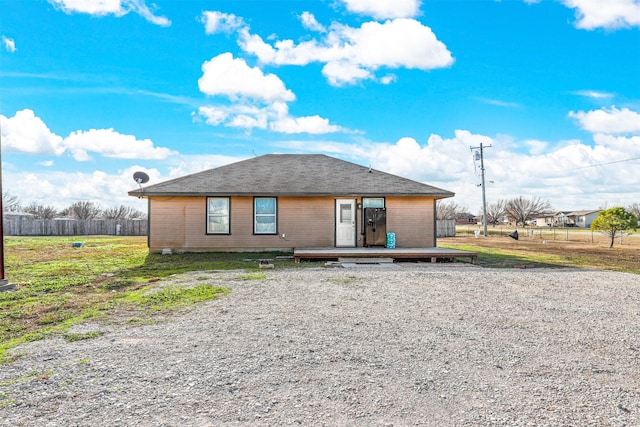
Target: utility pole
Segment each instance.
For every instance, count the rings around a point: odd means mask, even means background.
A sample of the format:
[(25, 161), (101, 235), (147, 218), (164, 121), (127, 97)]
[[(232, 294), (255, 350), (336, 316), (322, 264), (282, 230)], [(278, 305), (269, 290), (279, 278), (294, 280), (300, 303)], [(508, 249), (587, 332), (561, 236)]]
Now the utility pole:
[(481, 178), (482, 196), (483, 216), (483, 220), (484, 236), (487, 237), (488, 235), (487, 225), (486, 204), (485, 178), (484, 158), (483, 151), (484, 148), (490, 148), (491, 145), (484, 147), (482, 143), (480, 143), (479, 147), (470, 147), (471, 151), (479, 149), (479, 153), (481, 168), (480, 166), (481, 172)]

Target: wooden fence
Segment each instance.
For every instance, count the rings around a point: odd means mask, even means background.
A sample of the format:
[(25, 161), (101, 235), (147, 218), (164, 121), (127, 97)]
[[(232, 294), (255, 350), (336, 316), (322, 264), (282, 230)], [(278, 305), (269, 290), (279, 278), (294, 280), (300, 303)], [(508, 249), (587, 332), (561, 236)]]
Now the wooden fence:
[[(107, 219), (73, 220), (62, 219), (48, 220), (25, 218), (4, 218), (3, 223), (4, 236), (65, 236), (88, 235), (111, 235), (134, 236), (147, 236), (147, 220), (121, 220)], [(452, 237), (456, 235), (455, 220), (438, 220), (436, 225), (437, 237)]]
[(48, 220), (24, 218), (4, 218), (3, 223), (3, 231), (5, 236), (65, 236), (88, 235), (111, 235), (134, 236), (147, 236), (147, 220), (131, 220), (97, 219), (83, 220), (61, 219)]
[(452, 219), (453, 220), (436, 220), (436, 237), (454, 237), (456, 234), (456, 221)]

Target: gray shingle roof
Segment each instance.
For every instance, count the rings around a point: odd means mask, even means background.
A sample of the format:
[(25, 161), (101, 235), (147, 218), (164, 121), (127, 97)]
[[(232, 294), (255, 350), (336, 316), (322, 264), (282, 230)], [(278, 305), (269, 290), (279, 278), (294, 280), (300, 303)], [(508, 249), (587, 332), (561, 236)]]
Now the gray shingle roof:
[(425, 184), (324, 155), (318, 154), (269, 154), (234, 163), (145, 187), (128, 193), (132, 196), (232, 196), (240, 195), (251, 196), (277, 195), (286, 196), (430, 196), (438, 198), (453, 197), (454, 193)]

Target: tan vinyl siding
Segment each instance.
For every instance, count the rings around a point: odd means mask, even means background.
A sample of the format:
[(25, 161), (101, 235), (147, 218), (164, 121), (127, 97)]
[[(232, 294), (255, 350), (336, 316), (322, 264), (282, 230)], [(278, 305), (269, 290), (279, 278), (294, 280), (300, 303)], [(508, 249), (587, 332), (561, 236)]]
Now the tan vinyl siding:
[[(254, 235), (253, 230), (253, 197), (230, 197), (231, 214), (229, 235), (206, 234), (206, 197), (153, 197), (151, 201), (150, 216), (151, 228), (150, 251), (158, 252), (165, 248), (188, 251), (262, 249), (260, 248), (290, 250), (296, 247), (332, 247), (334, 243), (334, 197), (277, 197), (277, 213), (278, 235)], [(285, 238), (281, 237), (284, 232)]]
[(184, 246), (185, 238), (185, 224), (186, 206), (194, 199), (186, 197), (156, 197), (150, 198), (149, 209), (149, 224), (150, 236), (149, 240), (150, 250), (166, 248), (178, 248)]
[[(276, 249), (288, 251), (296, 247), (335, 247), (335, 197), (277, 197), (277, 235), (254, 235), (253, 230), (253, 197), (230, 197), (230, 235), (207, 234), (207, 197), (150, 197), (150, 252), (159, 252), (164, 248), (169, 248), (175, 251), (220, 251)], [(386, 197), (387, 219), (387, 231), (396, 233), (396, 247), (435, 247), (434, 222), (434, 199), (430, 197)], [(362, 212), (357, 209), (357, 245), (362, 246), (361, 226)]]
[(387, 219), (387, 231), (396, 233), (396, 247), (435, 247), (434, 222), (434, 199), (429, 197), (386, 197)]

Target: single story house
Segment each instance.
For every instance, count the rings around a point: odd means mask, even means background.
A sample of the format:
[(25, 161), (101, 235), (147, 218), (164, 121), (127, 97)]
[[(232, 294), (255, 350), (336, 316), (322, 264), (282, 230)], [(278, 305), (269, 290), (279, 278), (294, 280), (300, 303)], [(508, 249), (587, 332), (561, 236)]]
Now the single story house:
[(541, 227), (547, 227), (556, 226), (554, 227), (562, 226), (566, 223), (566, 219), (563, 219), (568, 212), (543, 212), (536, 217), (534, 221), (536, 226)]
[(541, 214), (536, 218), (536, 225), (540, 227), (544, 226), (565, 227), (576, 227), (589, 228), (591, 224), (597, 217), (600, 210), (581, 210), (579, 211), (561, 211), (554, 213), (549, 212)]
[(366, 247), (364, 208), (379, 208), (386, 215), (386, 231), (395, 233), (395, 247), (417, 247), (430, 248), (436, 246), (436, 200), (455, 196), (451, 192), (415, 181), (324, 155), (268, 154), (130, 191), (128, 195), (148, 199), (149, 236), (148, 243), (150, 252), (162, 252), (165, 248), (177, 252), (237, 251), (255, 251), (276, 250), (289, 252), (296, 248)]
[(558, 227), (574, 226), (572, 220), (567, 216), (572, 212), (570, 211), (560, 211), (555, 214), (553, 222), (553, 226)]
[(478, 218), (474, 215), (469, 213), (463, 213), (456, 218), (456, 225), (463, 225), (476, 224)]
[(598, 217), (600, 210), (583, 210), (579, 211), (573, 211), (567, 214), (566, 216), (568, 220), (567, 225), (578, 227), (586, 228), (590, 227), (592, 222)]

